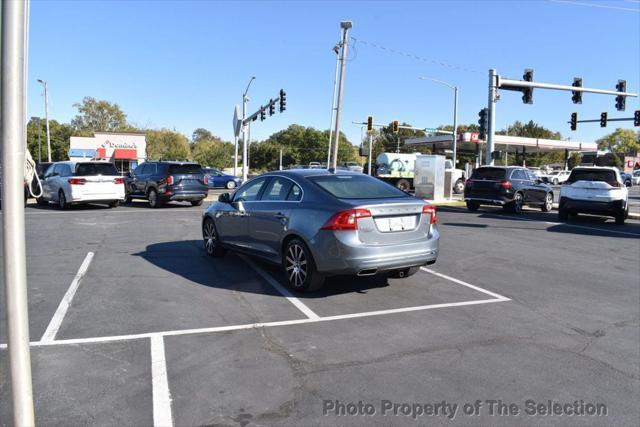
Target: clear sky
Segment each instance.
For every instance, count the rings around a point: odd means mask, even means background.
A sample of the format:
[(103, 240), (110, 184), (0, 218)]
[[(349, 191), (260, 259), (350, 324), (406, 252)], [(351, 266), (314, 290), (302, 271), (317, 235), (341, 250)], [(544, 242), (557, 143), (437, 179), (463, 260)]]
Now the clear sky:
[[(614, 89), (619, 78), (626, 79), (628, 92), (640, 90), (640, 2), (635, 0), (603, 1), (432, 1), (286, 2), (128, 1), (35, 1), (31, 3), (28, 115), (44, 116), (44, 105), (39, 78), (49, 81), (50, 117), (66, 123), (77, 113), (72, 104), (87, 96), (118, 103), (131, 121), (140, 126), (173, 128), (190, 136), (195, 128), (204, 127), (226, 140), (232, 140), (232, 115), (251, 76), (257, 76), (249, 91), (251, 113), (284, 88), (288, 94), (287, 111), (252, 125), (252, 139), (260, 140), (293, 123), (324, 129), (329, 127), (335, 57), (332, 48), (339, 39), (339, 21), (353, 20), (351, 49), (346, 67), (342, 129), (353, 143), (359, 142), (361, 129), (350, 122), (363, 121), (372, 114), (377, 122), (404, 121), (423, 128), (452, 123), (452, 91), (446, 87), (417, 78), (422, 75), (444, 80), (460, 87), (459, 122), (474, 124), (487, 101), (488, 68), (494, 68), (505, 77), (520, 79), (525, 68), (535, 69), (534, 80), (571, 84), (574, 76), (582, 76), (585, 86)], [(577, 132), (571, 132), (567, 123), (573, 110), (582, 118), (599, 118), (599, 112), (608, 111), (610, 117), (630, 117), (639, 106), (638, 99), (627, 98), (627, 113), (615, 112), (614, 97), (585, 94), (582, 105), (573, 105), (570, 92), (536, 90), (533, 105), (523, 105), (519, 93), (503, 91), (497, 107), (497, 128), (502, 128), (516, 120), (532, 120), (575, 140), (594, 140), (614, 130), (614, 125), (602, 130), (597, 123), (579, 125)], [(389, 49), (408, 53), (418, 58), (393, 53)], [(631, 121), (616, 126), (632, 128)]]

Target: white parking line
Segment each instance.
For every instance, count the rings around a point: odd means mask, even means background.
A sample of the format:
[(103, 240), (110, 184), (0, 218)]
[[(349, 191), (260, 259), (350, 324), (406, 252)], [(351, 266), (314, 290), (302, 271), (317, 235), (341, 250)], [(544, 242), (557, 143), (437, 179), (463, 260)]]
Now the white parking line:
[(152, 391), (153, 401), (153, 418), (154, 426), (161, 427), (172, 427), (173, 423), (170, 392), (168, 382), (167, 369), (166, 365), (164, 339), (162, 335), (153, 335), (150, 340), (151, 344)]
[(499, 294), (489, 291), (485, 289), (468, 283), (452, 277), (448, 276), (425, 267), (421, 267), (421, 271), (422, 270), (428, 273), (445, 279), (461, 285), (475, 290), (482, 293), (492, 296), (501, 301), (509, 301), (510, 299)]
[(71, 284), (69, 288), (60, 303), (56, 311), (44, 333), (41, 339), (41, 342), (50, 342), (54, 340), (69, 307), (82, 279), (86, 273), (94, 256), (94, 252), (89, 252), (85, 258)]
[(251, 260), (247, 257), (242, 255), (238, 255), (248, 264), (264, 279), (298, 309), (310, 319), (319, 319), (320, 317), (307, 306), (294, 296), (271, 276), (259, 267)]

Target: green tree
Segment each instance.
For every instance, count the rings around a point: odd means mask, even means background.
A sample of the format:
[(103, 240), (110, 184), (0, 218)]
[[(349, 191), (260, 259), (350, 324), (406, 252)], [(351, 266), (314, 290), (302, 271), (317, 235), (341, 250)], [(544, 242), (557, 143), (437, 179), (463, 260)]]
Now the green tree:
[[(55, 120), (49, 120), (50, 130), (52, 161), (57, 161), (68, 160), (68, 154), (70, 146), (70, 138), (73, 133), (73, 129), (69, 124), (60, 123)], [(38, 117), (31, 117), (27, 125), (27, 146), (34, 160), (38, 161), (38, 148), (39, 144), (38, 137), (40, 136), (40, 152), (42, 161), (46, 162), (48, 158), (47, 153), (46, 124), (45, 119)]]
[(562, 136), (560, 132), (555, 132), (543, 127), (532, 121), (530, 121), (526, 124), (519, 121), (516, 121), (506, 128), (495, 133), (502, 135), (509, 135), (514, 136), (535, 138), (548, 139), (561, 140)]
[(215, 140), (220, 138), (214, 136), (209, 130), (202, 128), (196, 128), (192, 134), (192, 142), (195, 143), (205, 140)]
[[(382, 127), (375, 139), (374, 147), (381, 144), (384, 152), (396, 152), (398, 147), (398, 138), (399, 142), (400, 152), (405, 153), (418, 151), (417, 147), (407, 146), (404, 144), (406, 139), (421, 137), (425, 136), (424, 131), (416, 131), (408, 129), (404, 129), (400, 128), (397, 134), (393, 133), (392, 128), (392, 123), (389, 123), (389, 125)], [(402, 126), (411, 126), (404, 122), (399, 125)]]
[(116, 103), (111, 103), (105, 100), (97, 100), (92, 97), (84, 97), (82, 101), (72, 105), (77, 108), (79, 114), (74, 117), (71, 122), (75, 135), (84, 136), (89, 136), (96, 132), (113, 132), (134, 131), (134, 127), (127, 122), (127, 116)]
[(640, 148), (640, 131), (636, 131), (628, 129), (617, 128), (614, 132), (601, 138), (596, 141), (600, 150), (608, 150), (614, 153), (621, 153), (628, 155), (636, 156)]
[(219, 138), (211, 136), (213, 137), (210, 139), (200, 139), (192, 145), (192, 155), (193, 159), (203, 166), (221, 169), (232, 166), (233, 162), (234, 147), (232, 144), (223, 142)]
[(151, 160), (186, 160), (190, 158), (190, 146), (187, 137), (180, 133), (166, 129), (161, 129), (157, 130), (150, 130), (146, 131), (146, 150), (147, 158)]

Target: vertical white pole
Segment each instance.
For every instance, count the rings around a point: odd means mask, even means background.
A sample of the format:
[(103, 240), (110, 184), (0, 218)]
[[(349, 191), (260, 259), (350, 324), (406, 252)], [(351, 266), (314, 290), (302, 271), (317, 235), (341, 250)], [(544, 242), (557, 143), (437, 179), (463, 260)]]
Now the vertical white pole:
[(35, 424), (33, 403), (27, 295), (23, 180), (25, 157), (25, 66), (27, 52), (25, 44), (28, 2), (3, 1), (1, 5), (1, 91), (1, 131), (3, 178), (2, 182), (3, 212), (2, 220), (3, 232), (3, 271), (6, 295), (9, 365), (10, 363), (13, 414), (13, 423), (17, 426), (31, 426)]
[(451, 174), (451, 184), (450, 199), (454, 198), (453, 197), (453, 188), (455, 187), (455, 183), (453, 179), (454, 175), (454, 171), (457, 169), (457, 165), (456, 161), (457, 157), (457, 116), (458, 94), (458, 90), (457, 85), (454, 89), (454, 100), (453, 123), (453, 131), (452, 158), (453, 168)]
[(237, 177), (238, 157), (238, 136), (234, 134), (234, 164), (233, 168), (234, 172), (234, 176)]
[(336, 52), (336, 62), (334, 79), (332, 100), (331, 117), (329, 131), (330, 129), (329, 136), (328, 150), (327, 161), (327, 168), (329, 168), (331, 163), (332, 142), (333, 136), (333, 130), (335, 107), (335, 103), (337, 84), (338, 75), (339, 67), (339, 59), (338, 52)]
[(243, 147), (242, 176), (242, 180), (244, 183), (247, 179), (248, 172), (247, 167), (247, 152), (248, 154), (247, 144), (246, 125), (245, 125), (247, 102), (247, 99), (246, 95), (243, 95), (242, 121), (242, 131)]
[(333, 150), (332, 167), (335, 171), (337, 168), (338, 152), (340, 132), (340, 118), (342, 103), (344, 83), (345, 64), (348, 45), (348, 32), (352, 25), (350, 21), (344, 21), (340, 23), (343, 30), (341, 55), (340, 56), (340, 73), (339, 84), (337, 94), (337, 99), (335, 119), (335, 125)]
[(372, 146), (373, 142), (373, 138), (371, 133), (369, 133), (369, 141), (368, 160), (368, 174), (373, 177), (372, 170), (372, 155), (373, 151)]
[(488, 119), (487, 142), (485, 157), (485, 165), (493, 165), (494, 161), (491, 156), (491, 154), (494, 150), (495, 121), (497, 94), (497, 86), (496, 82), (497, 74), (495, 69), (489, 69), (488, 114)]
[(45, 80), (44, 85), (45, 107), (46, 130), (47, 142), (48, 158), (48, 162), (52, 162), (51, 153), (51, 148), (50, 131), (48, 113), (48, 84)]

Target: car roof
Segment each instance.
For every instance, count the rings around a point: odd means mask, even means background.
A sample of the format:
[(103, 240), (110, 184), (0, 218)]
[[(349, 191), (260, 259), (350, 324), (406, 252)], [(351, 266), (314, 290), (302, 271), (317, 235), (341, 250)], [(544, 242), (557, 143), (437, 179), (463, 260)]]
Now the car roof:
[(593, 169), (600, 170), (610, 170), (615, 172), (619, 172), (618, 168), (606, 166), (578, 166), (572, 169), (575, 170), (595, 170)]
[(188, 161), (182, 161), (166, 160), (168, 161), (162, 160), (148, 160), (144, 163), (153, 163), (172, 164), (182, 165), (191, 164), (200, 166), (199, 165), (199, 164), (194, 162)]
[(261, 176), (268, 176), (279, 175), (291, 177), (298, 177), (321, 176), (330, 176), (338, 174), (341, 175), (349, 175), (360, 176), (364, 174), (339, 169), (335, 173), (331, 172), (328, 169), (314, 168), (312, 169), (291, 169), (279, 171), (267, 172)]

